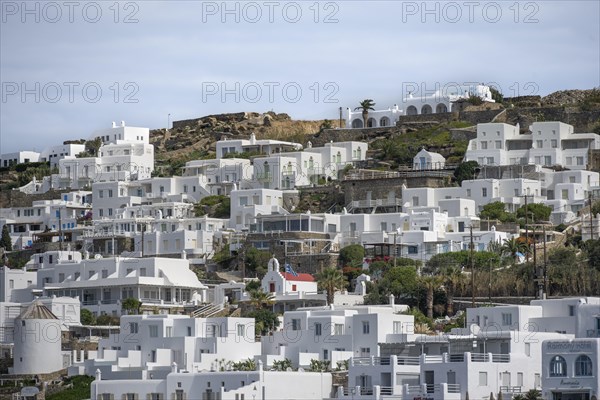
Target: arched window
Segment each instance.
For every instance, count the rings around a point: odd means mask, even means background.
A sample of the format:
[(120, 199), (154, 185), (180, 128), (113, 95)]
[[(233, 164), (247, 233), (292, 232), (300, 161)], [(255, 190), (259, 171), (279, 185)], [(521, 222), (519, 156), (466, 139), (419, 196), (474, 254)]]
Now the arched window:
[(562, 377), (567, 375), (566, 360), (562, 357), (557, 355), (552, 358), (550, 362), (550, 369), (549, 373), (550, 377)]
[(436, 107), (436, 113), (446, 113), (447, 111), (447, 106), (445, 104), (441, 103), (439, 103)]
[(360, 119), (354, 119), (352, 122), (352, 128), (363, 128), (363, 121)]
[(581, 355), (579, 356), (578, 356), (575, 362), (575, 375), (578, 376), (592, 376), (592, 362), (590, 358), (586, 355)]
[(390, 126), (390, 121), (388, 117), (382, 117), (380, 120), (380, 126), (383, 127)]
[(421, 108), (421, 114), (430, 114), (432, 113), (432, 109), (430, 105), (426, 104)]
[(371, 128), (373, 127), (377, 127), (377, 123), (375, 119), (373, 118), (369, 118), (367, 121), (367, 127)]
[(418, 111), (416, 107), (411, 105), (412, 106), (407, 107), (406, 112), (407, 115), (417, 115), (418, 113)]

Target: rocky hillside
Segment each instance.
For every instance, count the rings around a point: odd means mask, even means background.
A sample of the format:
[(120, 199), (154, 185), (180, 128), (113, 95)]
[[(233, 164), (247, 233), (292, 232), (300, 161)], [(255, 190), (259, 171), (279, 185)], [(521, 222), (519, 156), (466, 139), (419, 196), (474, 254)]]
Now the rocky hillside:
[(304, 144), (310, 136), (320, 131), (322, 127), (329, 127), (332, 122), (323, 120), (311, 121), (292, 120), (286, 113), (279, 114), (272, 112), (263, 113), (249, 112), (241, 112), (243, 113), (211, 115), (200, 118), (174, 122), (172, 128), (167, 131), (165, 129), (151, 130), (150, 135), (150, 141), (155, 147), (158, 164), (179, 166), (191, 159), (214, 158), (216, 141), (226, 138), (231, 139), (248, 138), (253, 132), (258, 139), (273, 139), (297, 142)]

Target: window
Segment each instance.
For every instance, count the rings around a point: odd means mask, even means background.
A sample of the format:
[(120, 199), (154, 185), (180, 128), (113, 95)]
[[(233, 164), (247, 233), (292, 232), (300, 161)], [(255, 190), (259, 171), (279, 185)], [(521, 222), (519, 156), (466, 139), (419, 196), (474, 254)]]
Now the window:
[(99, 190), (98, 193), (99, 194), (99, 198), (103, 198), (104, 196), (104, 192), (103, 190)]
[(557, 148), (558, 146), (557, 140), (556, 139), (552, 139), (551, 142), (551, 147), (553, 148)]
[(488, 384), (488, 379), (487, 372), (479, 372), (479, 386), (487, 386)]
[(171, 326), (167, 326), (166, 329), (165, 337), (172, 337), (173, 335), (173, 327)]
[(502, 149), (502, 141), (498, 140), (496, 141), (495, 142), (495, 148), (498, 149)]
[(362, 324), (362, 330), (363, 334), (369, 334), (370, 330), (369, 321), (363, 321)]
[(130, 322), (129, 326), (130, 332), (131, 333), (138, 333), (139, 327), (137, 322)]
[(329, 353), (328, 349), (323, 349), (323, 358), (324, 360), (328, 360), (329, 358)]
[(577, 165), (579, 166), (583, 166), (584, 164), (584, 157), (576, 157)]
[(343, 335), (344, 333), (344, 324), (335, 324), (334, 327), (334, 335)]
[(563, 377), (567, 375), (566, 360), (562, 357), (557, 355), (552, 358), (550, 362), (550, 377)]
[(301, 329), (301, 320), (299, 319), (292, 319), (292, 330), (296, 331)]
[(238, 324), (237, 327), (237, 335), (242, 337), (245, 336), (245, 325), (241, 324)]
[(402, 333), (402, 322), (400, 321), (394, 321), (393, 324), (393, 333), (395, 334)]
[(149, 328), (149, 336), (152, 337), (158, 337), (158, 326), (156, 325), (150, 325)]
[[(9, 280), (9, 288), (12, 289), (14, 288), (14, 280), (10, 279), (12, 280)], [(64, 273), (63, 275), (63, 281), (64, 279)]]
[(482, 197), (487, 197), (487, 188), (482, 188)]
[(364, 348), (360, 348), (360, 357), (370, 357), (370, 348), (368, 347)]
[(592, 362), (590, 358), (586, 355), (579, 355), (575, 361), (575, 376), (592, 376)]
[(466, 192), (467, 197), (471, 197), (471, 189), (467, 189)]
[(512, 314), (508, 313), (502, 313), (502, 325), (511, 325), (512, 323)]
[(487, 143), (486, 141), (482, 141), (481, 144), (481, 148), (482, 150), (486, 150), (488, 148)]
[(575, 306), (573, 305), (569, 305), (569, 316), (574, 316), (575, 314)]
[(321, 336), (322, 334), (322, 324), (320, 323), (316, 323), (314, 324), (315, 328), (315, 336)]
[(517, 386), (523, 386), (523, 374), (522, 372), (518, 372), (517, 375)]
[(108, 191), (108, 197), (111, 198), (113, 197), (113, 191), (114, 190), (110, 189)]
[(529, 357), (531, 356), (531, 347), (530, 343), (525, 343), (525, 355)]
[(536, 140), (536, 148), (543, 148), (543, 140)]

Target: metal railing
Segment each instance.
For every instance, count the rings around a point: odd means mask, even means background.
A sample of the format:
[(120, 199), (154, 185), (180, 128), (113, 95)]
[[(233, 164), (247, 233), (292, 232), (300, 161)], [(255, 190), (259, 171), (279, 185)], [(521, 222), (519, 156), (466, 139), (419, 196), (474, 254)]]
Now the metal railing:
[(489, 355), (486, 353), (471, 353), (471, 361), (474, 362), (488, 362), (489, 360)]
[(420, 362), (419, 357), (402, 356), (401, 358), (400, 355), (397, 359), (397, 365), (420, 365)]
[(447, 392), (450, 393), (459, 393), (461, 392), (460, 388), (460, 384), (447, 384)]
[(510, 361), (510, 354), (492, 354), (492, 362), (505, 363), (511, 362)]

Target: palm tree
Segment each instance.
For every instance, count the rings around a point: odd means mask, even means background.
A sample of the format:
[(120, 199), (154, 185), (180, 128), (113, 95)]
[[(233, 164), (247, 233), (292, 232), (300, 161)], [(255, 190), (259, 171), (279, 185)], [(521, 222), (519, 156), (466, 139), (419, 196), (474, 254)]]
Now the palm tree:
[(335, 268), (326, 268), (317, 274), (317, 278), (318, 286), (319, 290), (325, 290), (327, 297), (327, 304), (329, 305), (333, 304), (335, 291), (344, 289), (348, 283), (341, 271)]
[(460, 268), (456, 266), (449, 266), (442, 269), (441, 273), (442, 273), (443, 282), (446, 292), (447, 303), (446, 304), (446, 312), (448, 316), (452, 316), (454, 314), (453, 305), (454, 297), (458, 289), (464, 284), (465, 278)]
[(376, 110), (373, 108), (375, 104), (372, 99), (365, 99), (359, 103), (360, 105), (354, 109), (357, 110), (362, 109), (362, 113), (363, 121), (364, 124), (363, 127), (367, 128), (367, 119), (369, 110)]
[(510, 239), (505, 239), (502, 245), (502, 253), (511, 257), (513, 261), (513, 266), (517, 264), (519, 255), (519, 253), (524, 254), (528, 252), (528, 245), (524, 242), (517, 238), (514, 237)]
[(418, 280), (420, 280), (421, 286), (426, 289), (427, 317), (431, 319), (433, 316), (433, 308), (434, 294), (435, 290), (439, 289), (443, 281), (441, 276), (423, 276)]
[(263, 309), (264, 306), (272, 306), (275, 301), (274, 297), (272, 293), (266, 293), (260, 289), (256, 290), (250, 292), (250, 303), (254, 308), (258, 310)]

